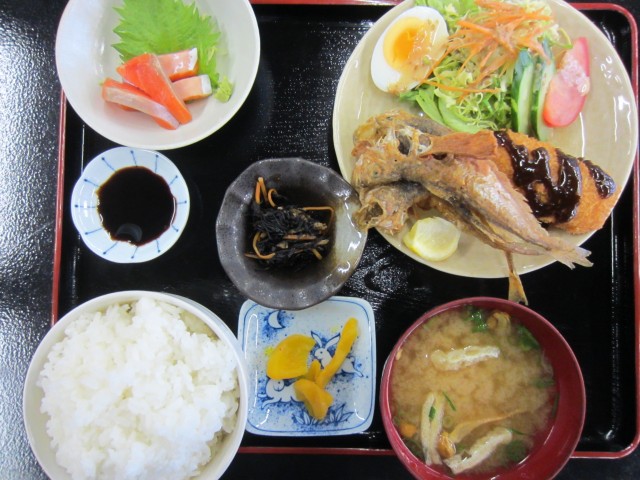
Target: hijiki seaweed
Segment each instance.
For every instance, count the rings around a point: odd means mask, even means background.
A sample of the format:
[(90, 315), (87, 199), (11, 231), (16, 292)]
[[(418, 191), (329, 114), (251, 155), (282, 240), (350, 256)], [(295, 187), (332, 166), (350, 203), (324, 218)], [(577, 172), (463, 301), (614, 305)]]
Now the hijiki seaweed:
[(312, 261), (322, 260), (330, 250), (331, 230), (335, 213), (331, 206), (313, 206), (301, 207), (291, 204), (286, 197), (280, 194), (273, 188), (267, 189), (263, 177), (259, 177), (256, 184), (254, 198), (250, 208), (250, 220), (253, 232), (250, 241), (253, 250), (245, 256), (257, 259), (265, 268), (286, 267), (301, 268)]

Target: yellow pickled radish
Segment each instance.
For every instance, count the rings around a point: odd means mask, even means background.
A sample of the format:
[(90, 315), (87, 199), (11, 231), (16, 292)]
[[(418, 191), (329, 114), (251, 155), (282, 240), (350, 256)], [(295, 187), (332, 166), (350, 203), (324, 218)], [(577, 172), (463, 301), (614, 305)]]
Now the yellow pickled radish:
[(318, 375), (321, 370), (322, 369), (321, 364), (317, 359), (313, 359), (309, 368), (307, 372), (304, 376), (304, 378), (309, 379), (307, 380), (315, 381)]
[(333, 401), (332, 395), (313, 381), (303, 378), (302, 378), (293, 383), (294, 391), (298, 400), (304, 402), (306, 408), (311, 416), (319, 420), (324, 419)]
[(277, 380), (291, 379), (305, 375), (309, 371), (308, 361), (310, 353), (315, 344), (315, 340), (308, 336), (300, 334), (293, 334), (282, 340), (274, 349), (267, 362), (266, 374), (272, 379)]
[(450, 222), (440, 217), (430, 217), (416, 221), (409, 232), (404, 235), (403, 242), (409, 249), (419, 256), (430, 261), (441, 261), (450, 257), (457, 249), (460, 236), (460, 232), (456, 226)]
[(336, 349), (329, 363), (316, 375), (315, 382), (324, 389), (331, 379), (337, 372), (348, 355), (358, 335), (358, 324), (356, 319), (352, 317), (347, 320), (341, 332), (340, 338), (336, 346)]

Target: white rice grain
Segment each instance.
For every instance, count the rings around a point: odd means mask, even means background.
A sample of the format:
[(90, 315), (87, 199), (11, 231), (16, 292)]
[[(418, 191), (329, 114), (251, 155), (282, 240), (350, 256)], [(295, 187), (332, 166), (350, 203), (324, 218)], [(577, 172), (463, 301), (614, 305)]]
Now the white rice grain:
[(235, 423), (239, 394), (236, 365), (232, 349), (222, 341), (206, 330), (193, 325), (204, 325), (199, 319), (177, 307), (143, 297), (138, 302), (110, 306), (105, 310), (81, 316), (67, 327), (64, 339), (52, 348), (38, 381), (44, 393), (41, 411), (49, 416), (47, 428), (59, 464), (66, 469), (74, 480), (85, 479), (181, 479), (194, 477), (209, 460), (225, 433), (231, 432)]

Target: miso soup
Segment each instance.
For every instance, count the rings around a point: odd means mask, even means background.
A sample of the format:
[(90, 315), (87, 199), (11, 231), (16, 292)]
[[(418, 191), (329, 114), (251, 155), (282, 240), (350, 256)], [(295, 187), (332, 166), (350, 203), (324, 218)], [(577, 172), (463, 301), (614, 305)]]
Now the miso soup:
[(391, 409), (395, 426), (410, 449), (428, 464), (454, 475), (461, 473), (492, 473), (521, 461), (528, 456), (533, 446), (547, 435), (556, 397), (553, 372), (538, 343), (529, 331), (506, 313), (466, 306), (461, 308), (441, 313), (414, 331), (398, 352), (391, 376)]

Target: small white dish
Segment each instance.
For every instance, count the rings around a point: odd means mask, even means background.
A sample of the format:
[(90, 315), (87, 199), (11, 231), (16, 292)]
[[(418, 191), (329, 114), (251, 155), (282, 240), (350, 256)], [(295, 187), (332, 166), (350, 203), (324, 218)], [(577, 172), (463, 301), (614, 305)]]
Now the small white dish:
[(244, 103), (252, 88), (257, 74), (260, 56), (260, 37), (256, 18), (249, 0), (196, 0), (187, 3), (194, 4), (201, 15), (210, 17), (215, 20), (222, 35), (217, 63), (219, 75), (226, 75), (233, 84), (233, 92), (228, 102), (221, 102), (212, 97), (188, 105), (194, 120), (173, 130), (167, 130), (157, 125), (152, 118), (141, 113), (126, 111), (103, 100), (101, 94), (102, 83), (108, 77), (119, 79), (115, 68), (122, 63), (119, 55), (112, 45), (119, 42), (119, 38), (113, 31), (120, 21), (116, 8), (122, 5), (122, 0), (70, 0), (62, 15), (57, 32), (55, 50), (57, 72), (64, 92), (68, 101), (84, 122), (101, 135), (121, 145), (156, 150), (173, 149), (196, 143), (217, 131), (233, 117)]
[[(249, 398), (247, 431), (258, 435), (269, 436), (325, 436), (346, 435), (365, 431), (372, 422), (375, 404), (376, 372), (376, 349), (374, 313), (369, 303), (359, 298), (335, 296), (308, 309), (291, 311), (263, 307), (250, 300), (244, 303), (239, 314), (238, 337), (246, 359), (249, 385)], [(317, 341), (310, 357), (318, 358), (324, 366), (335, 351), (335, 344), (345, 323), (352, 316), (358, 321), (358, 336), (347, 359), (340, 370), (326, 387), (335, 399), (323, 421), (314, 420), (308, 413), (303, 403), (296, 401), (293, 392), (292, 381), (273, 381), (266, 376), (267, 353), (288, 335), (301, 334), (313, 337)]]
[[(71, 209), (72, 219), (83, 241), (90, 250), (104, 259), (118, 263), (137, 263), (149, 261), (163, 254), (177, 241), (185, 227), (189, 216), (190, 202), (189, 192), (185, 181), (177, 167), (166, 156), (154, 151), (122, 147), (116, 147), (100, 154), (89, 162), (74, 187), (71, 200)], [(175, 211), (170, 227), (156, 239), (139, 246), (128, 242), (113, 239), (104, 227), (98, 211), (98, 190), (117, 170), (133, 166), (145, 167), (165, 180), (175, 200)]]

